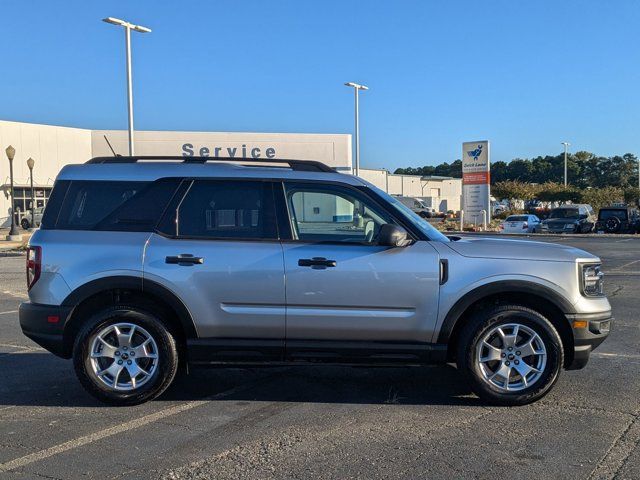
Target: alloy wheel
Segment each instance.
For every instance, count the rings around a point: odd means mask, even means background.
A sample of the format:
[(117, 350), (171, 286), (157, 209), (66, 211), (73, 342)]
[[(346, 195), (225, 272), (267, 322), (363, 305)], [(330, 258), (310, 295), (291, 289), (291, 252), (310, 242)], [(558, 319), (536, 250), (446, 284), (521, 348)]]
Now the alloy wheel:
[(511, 323), (496, 326), (489, 330), (477, 344), (475, 359), (481, 372), (483, 380), (493, 386), (505, 392), (516, 392), (532, 386), (540, 379), (546, 366), (547, 354), (546, 346), (540, 336), (530, 327), (516, 323)]
[(158, 367), (158, 349), (156, 341), (148, 331), (137, 325), (130, 323), (117, 323), (106, 327), (90, 337), (89, 343), (90, 347), (88, 354), (91, 367), (90, 371), (99, 382), (116, 391), (124, 391), (133, 390), (140, 387), (149, 381), (153, 376)]

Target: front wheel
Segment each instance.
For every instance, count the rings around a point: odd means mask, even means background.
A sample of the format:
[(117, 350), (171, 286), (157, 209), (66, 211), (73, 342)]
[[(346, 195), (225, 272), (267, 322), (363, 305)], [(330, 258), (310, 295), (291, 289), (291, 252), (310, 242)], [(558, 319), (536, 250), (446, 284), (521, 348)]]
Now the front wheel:
[(131, 306), (113, 306), (97, 313), (88, 320), (77, 336), (73, 351), (73, 360), (77, 376), (85, 389), (100, 401), (115, 405), (136, 405), (157, 397), (169, 386), (176, 374), (178, 362), (178, 356), (175, 340), (159, 318), (151, 313)]
[(29, 220), (25, 218), (24, 217), (21, 221), (21, 225), (24, 230), (28, 230), (31, 226)]
[(517, 305), (505, 305), (491, 308), (475, 315), (460, 336), (457, 359), (458, 367), (470, 381), (472, 389), (478, 396), (492, 404), (503, 405), (523, 405), (536, 401), (548, 393), (559, 376), (563, 361), (563, 346), (558, 333), (552, 324), (541, 314), (528, 308)]

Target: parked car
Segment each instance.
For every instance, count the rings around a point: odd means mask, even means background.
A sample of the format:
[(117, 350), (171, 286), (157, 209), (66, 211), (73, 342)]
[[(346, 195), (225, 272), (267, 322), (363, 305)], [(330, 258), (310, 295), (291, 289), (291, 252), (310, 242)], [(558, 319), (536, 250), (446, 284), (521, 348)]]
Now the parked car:
[[(39, 207), (34, 210), (33, 218), (31, 214), (31, 211), (27, 211), (24, 215), (20, 221), (21, 227), (26, 230), (32, 228), (32, 226), (37, 227), (40, 225), (44, 211), (44, 207)], [(33, 221), (35, 221), (35, 225), (31, 225)]]
[(413, 197), (401, 196), (397, 195), (395, 198), (410, 209), (423, 218), (430, 218), (438, 216), (438, 212), (434, 209), (428, 206), (421, 200)]
[(597, 233), (640, 233), (640, 212), (635, 208), (624, 206), (613, 206), (599, 209), (598, 219), (595, 225), (595, 229)]
[(537, 216), (528, 214), (526, 215), (511, 215), (504, 220), (500, 225), (500, 232), (505, 233), (516, 233), (518, 234), (535, 233), (539, 232), (541, 221)]
[(40, 228), (31, 237), (27, 251), (27, 283), (29, 300), (19, 306), (19, 319), (24, 334), (60, 357), (71, 359), (83, 388), (102, 401), (119, 405), (139, 404), (160, 395), (172, 382), (180, 365), (306, 365), (319, 363), (392, 366), (455, 362), (470, 387), (488, 403), (519, 406), (541, 398), (552, 389), (562, 369), (584, 368), (592, 350), (607, 338), (612, 320), (611, 307), (604, 293), (600, 258), (565, 245), (492, 238), (447, 238), (400, 201), (358, 177), (339, 173), (319, 162), (268, 159), (271, 166), (224, 161), (207, 157), (107, 157), (91, 159), (86, 165), (66, 165), (57, 176)]
[(553, 209), (546, 220), (542, 221), (540, 230), (541, 232), (558, 233), (588, 233), (592, 231), (596, 220), (595, 214), (592, 207), (587, 204), (568, 204)]

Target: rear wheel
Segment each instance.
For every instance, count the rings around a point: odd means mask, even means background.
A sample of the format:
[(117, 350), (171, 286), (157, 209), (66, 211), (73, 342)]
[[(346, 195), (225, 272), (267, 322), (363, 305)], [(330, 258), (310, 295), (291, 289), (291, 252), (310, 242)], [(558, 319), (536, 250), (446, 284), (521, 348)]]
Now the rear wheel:
[(73, 353), (74, 366), (78, 377), (84, 388), (96, 398), (106, 403), (117, 405), (134, 405), (153, 399), (159, 395), (169, 386), (176, 374), (178, 363), (178, 355), (175, 341), (160, 319), (152, 313), (131, 306), (115, 306), (101, 311), (89, 319), (76, 338)]
[(468, 378), (475, 393), (483, 399), (491, 403), (501, 405), (523, 405), (537, 400), (546, 395), (558, 378), (563, 362), (563, 346), (558, 333), (552, 324), (538, 312), (518, 305), (508, 305), (490, 308), (474, 316), (460, 336), (457, 359), (458, 367)]
[(21, 225), (24, 230), (28, 230), (31, 226), (29, 220), (25, 218), (24, 217), (21, 221)]

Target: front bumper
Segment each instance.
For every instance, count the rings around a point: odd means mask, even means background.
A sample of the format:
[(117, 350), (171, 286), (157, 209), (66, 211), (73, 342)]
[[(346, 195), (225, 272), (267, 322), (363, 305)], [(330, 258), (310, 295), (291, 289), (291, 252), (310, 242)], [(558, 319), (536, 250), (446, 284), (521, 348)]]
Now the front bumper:
[(566, 316), (573, 326), (578, 322), (586, 322), (587, 327), (579, 328), (573, 328), (574, 342), (574, 349), (572, 361), (566, 368), (568, 370), (574, 370), (583, 368), (588, 362), (591, 352), (601, 344), (609, 335), (614, 320), (610, 311), (591, 314), (571, 314)]
[(29, 302), (20, 303), (19, 312), (19, 319), (22, 330), (25, 335), (47, 350), (56, 355), (65, 358), (70, 358), (70, 352), (65, 348), (64, 341), (64, 326), (72, 311), (72, 307), (68, 307), (36, 304)]

